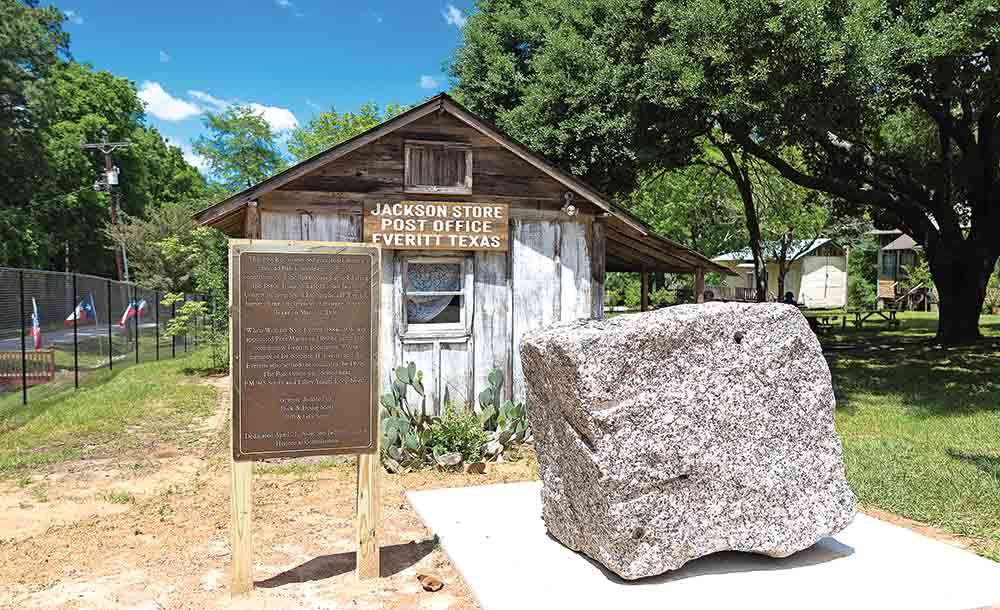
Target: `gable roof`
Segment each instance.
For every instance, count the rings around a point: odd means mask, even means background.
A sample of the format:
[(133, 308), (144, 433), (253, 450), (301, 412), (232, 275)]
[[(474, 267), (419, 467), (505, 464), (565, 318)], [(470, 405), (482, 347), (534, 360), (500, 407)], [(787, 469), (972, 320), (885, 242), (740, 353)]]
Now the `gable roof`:
[(912, 250), (920, 248), (920, 247), (910, 235), (903, 234), (881, 249), (884, 251), (905, 250)]
[[(422, 103), (368, 130), (334, 146), (193, 215), (198, 224), (219, 227), (231, 227), (234, 223), (230, 217), (242, 213), (249, 202), (279, 188), (434, 112), (447, 112), (469, 127), (487, 136), (515, 155), (606, 213), (619, 226), (609, 227), (608, 242), (615, 241), (615, 254), (609, 249), (608, 270), (625, 270), (616, 268), (616, 261), (649, 261), (650, 270), (676, 270), (700, 268), (719, 273), (731, 273), (728, 269), (715, 263), (692, 249), (658, 235), (647, 225), (629, 212), (615, 205), (606, 197), (576, 177), (560, 169), (501, 131), (494, 125), (470, 112), (445, 93), (440, 93)], [(619, 231), (635, 243), (615, 238)]]
[[(821, 247), (828, 244), (839, 246), (831, 238), (818, 238), (811, 243), (806, 240), (797, 240), (792, 243), (788, 252), (795, 257), (791, 260), (796, 260), (807, 255)], [(753, 259), (750, 249), (747, 248), (742, 250), (723, 254), (715, 257), (711, 260), (718, 262), (730, 262), (734, 261), (738, 262), (749, 261)]]

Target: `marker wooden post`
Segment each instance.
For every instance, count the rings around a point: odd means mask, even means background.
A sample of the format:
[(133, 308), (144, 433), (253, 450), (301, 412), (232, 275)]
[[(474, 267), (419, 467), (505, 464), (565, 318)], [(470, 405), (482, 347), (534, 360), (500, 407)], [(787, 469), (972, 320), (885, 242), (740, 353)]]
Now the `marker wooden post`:
[[(232, 457), (236, 454), (232, 450), (230, 454), (231, 486), (231, 507), (232, 595), (237, 596), (248, 594), (253, 589), (252, 564), (252, 537), (251, 533), (252, 517), (252, 461), (237, 461)], [(238, 257), (230, 256), (229, 318), (230, 332), (230, 409), (239, 402), (239, 373), (235, 345), (239, 322), (236, 311), (233, 306), (233, 300), (239, 276)]]
[(381, 470), (379, 452), (359, 455), (358, 459), (357, 520), (357, 534), (358, 542), (356, 575), (359, 580), (378, 578), (380, 574), (380, 557), (379, 534), (381, 527)]
[(236, 240), (230, 242), (230, 360), (233, 433), (231, 437), (231, 496), (232, 596), (242, 596), (253, 590), (252, 523), (252, 484), (254, 460), (340, 454), (358, 454), (357, 527), (357, 579), (379, 578), (379, 530), (381, 526), (381, 468), (379, 452), (379, 350), (380, 250), (376, 247), (354, 243)]

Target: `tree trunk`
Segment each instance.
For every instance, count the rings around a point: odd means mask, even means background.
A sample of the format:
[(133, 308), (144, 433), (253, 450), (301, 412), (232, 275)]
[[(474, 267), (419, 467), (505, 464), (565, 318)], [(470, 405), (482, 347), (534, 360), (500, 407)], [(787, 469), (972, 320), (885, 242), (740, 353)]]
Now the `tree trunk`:
[(729, 147), (713, 141), (718, 149), (722, 152), (731, 172), (730, 176), (736, 184), (744, 206), (745, 223), (748, 231), (749, 243), (754, 266), (755, 298), (756, 302), (765, 302), (767, 298), (767, 287), (766, 266), (762, 254), (761, 247), (760, 226), (753, 194), (752, 184), (746, 167), (737, 161), (734, 151)]
[(928, 240), (926, 251), (931, 272), (939, 297), (939, 321), (937, 337), (941, 342), (948, 344), (960, 344), (974, 341), (980, 338), (979, 319), (986, 294), (986, 286), (998, 259), (997, 254), (989, 252), (989, 248), (969, 240), (952, 243), (937, 239)]

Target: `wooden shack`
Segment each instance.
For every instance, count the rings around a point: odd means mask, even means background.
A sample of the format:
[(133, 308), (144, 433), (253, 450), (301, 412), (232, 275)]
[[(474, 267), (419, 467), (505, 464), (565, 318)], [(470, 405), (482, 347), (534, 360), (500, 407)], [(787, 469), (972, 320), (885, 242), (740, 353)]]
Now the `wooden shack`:
[(440, 412), (447, 399), (456, 405), (473, 404), (493, 367), (505, 372), (507, 395), (521, 401), (525, 393), (517, 345), (527, 331), (559, 321), (603, 317), (605, 271), (692, 273), (701, 296), (705, 273), (726, 270), (691, 249), (658, 236), (646, 225), (573, 176), (557, 168), (443, 94), (196, 214), (197, 221), (239, 238), (372, 242), (383, 245), (381, 357), (385, 384), (392, 367), (411, 361), (424, 372), (428, 411)]

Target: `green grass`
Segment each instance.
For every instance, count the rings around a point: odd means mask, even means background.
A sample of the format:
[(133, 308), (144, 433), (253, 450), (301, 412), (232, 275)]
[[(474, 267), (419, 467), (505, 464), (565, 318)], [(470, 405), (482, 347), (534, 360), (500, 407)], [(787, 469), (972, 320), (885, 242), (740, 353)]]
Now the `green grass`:
[(130, 504), (135, 503), (136, 500), (134, 496), (126, 492), (114, 490), (107, 490), (99, 494), (99, 497), (106, 502), (114, 504)]
[(317, 473), (327, 469), (334, 468), (343, 465), (344, 461), (342, 457), (331, 456), (322, 458), (315, 460), (309, 460), (293, 459), (285, 461), (271, 463), (261, 462), (256, 462), (253, 468), (255, 474), (271, 474), (280, 475), (293, 474), (300, 475)]
[(973, 346), (944, 347), (932, 342), (937, 322), (935, 313), (905, 313), (898, 329), (837, 330), (820, 336), (830, 363), (838, 401), (837, 426), (843, 442), (849, 483), (862, 503), (939, 527), (951, 533), (972, 538), (975, 551), (1000, 561), (1000, 316), (983, 316), (980, 324), (987, 339)]
[(215, 393), (211, 387), (197, 383), (197, 371), (211, 368), (208, 350), (202, 350), (185, 357), (90, 372), (85, 386), (73, 391), (72, 378), (30, 389), (28, 405), (22, 405), (19, 391), (0, 396), (0, 473), (62, 460), (88, 456), (117, 455), (140, 446), (151, 438), (180, 438), (187, 426), (197, 418), (209, 415), (214, 407)]

